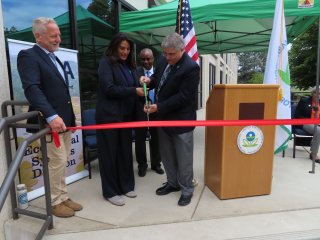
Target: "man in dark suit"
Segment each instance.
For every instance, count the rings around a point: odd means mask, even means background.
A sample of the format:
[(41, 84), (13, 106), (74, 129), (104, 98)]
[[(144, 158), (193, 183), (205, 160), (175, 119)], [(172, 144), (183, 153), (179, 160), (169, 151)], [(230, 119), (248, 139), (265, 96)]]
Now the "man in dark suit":
[[(69, 217), (74, 216), (75, 212), (81, 210), (82, 206), (69, 198), (65, 181), (67, 161), (71, 150), (71, 132), (66, 129), (70, 126), (75, 126), (75, 117), (71, 101), (68, 84), (68, 80), (61, 62), (53, 53), (58, 50), (61, 41), (59, 28), (53, 19), (41, 17), (34, 20), (32, 28), (36, 43), (32, 48), (20, 51), (18, 55), (17, 66), (22, 83), (25, 95), (30, 104), (29, 111), (39, 111), (44, 118), (46, 122), (52, 130), (59, 133), (61, 147), (57, 148), (53, 142), (51, 136), (47, 135), (47, 149), (49, 161), (48, 165), (49, 169), (49, 174), (51, 195), (52, 213), (58, 217)], [(30, 119), (27, 123), (37, 123), (37, 119)]]
[[(146, 138), (148, 130), (147, 128), (135, 128), (135, 151), (136, 159), (138, 163), (138, 174), (140, 177), (144, 177), (148, 166), (147, 162), (146, 145)], [(149, 143), (151, 170), (152, 170), (159, 174), (165, 173), (161, 167), (161, 159), (159, 149), (158, 132), (157, 128), (153, 127), (149, 129), (150, 136)], [(139, 76), (145, 76), (149, 77), (153, 74), (155, 69), (153, 67), (154, 58), (152, 50), (148, 48), (141, 49), (140, 56), (141, 67), (138, 68), (138, 72)], [(142, 97), (138, 103), (140, 105), (137, 110), (137, 121), (147, 121), (147, 116), (143, 109), (143, 105), (145, 102), (145, 97)], [(154, 90), (149, 90), (149, 97), (150, 103), (154, 103)], [(151, 120), (155, 120), (154, 114), (149, 116)]]
[[(165, 58), (160, 61), (154, 74), (151, 78), (141, 77), (140, 81), (150, 82), (150, 88), (155, 88), (155, 104), (150, 105), (148, 109), (144, 109), (145, 113), (148, 110), (151, 114), (156, 112), (159, 120), (196, 120), (197, 98), (197, 90), (200, 77), (200, 69), (197, 63), (192, 60), (185, 51), (185, 47), (182, 37), (176, 33), (172, 33), (165, 38), (161, 45)], [(191, 201), (194, 189), (193, 181), (193, 133), (194, 127), (161, 127), (159, 130), (159, 137), (161, 157), (167, 176), (167, 183), (156, 190), (156, 195), (164, 195), (181, 190), (181, 195), (177, 205), (182, 206), (188, 205)]]

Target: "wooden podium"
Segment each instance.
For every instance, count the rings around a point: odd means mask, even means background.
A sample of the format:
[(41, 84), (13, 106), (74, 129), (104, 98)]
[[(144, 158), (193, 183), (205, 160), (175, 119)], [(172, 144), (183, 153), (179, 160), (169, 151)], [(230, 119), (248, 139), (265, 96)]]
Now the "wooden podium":
[[(206, 127), (205, 138), (205, 184), (221, 199), (226, 199), (269, 194), (271, 193), (272, 172), (273, 166), (275, 131), (275, 126), (223, 126), (221, 127)], [(279, 85), (263, 84), (249, 84), (223, 85), (215, 85), (207, 101), (206, 108), (206, 120), (222, 120), (275, 119), (276, 115), (279, 89)], [(243, 135), (251, 127), (255, 130)], [(260, 146), (254, 153), (250, 153)], [(262, 143), (258, 144), (263, 139)]]

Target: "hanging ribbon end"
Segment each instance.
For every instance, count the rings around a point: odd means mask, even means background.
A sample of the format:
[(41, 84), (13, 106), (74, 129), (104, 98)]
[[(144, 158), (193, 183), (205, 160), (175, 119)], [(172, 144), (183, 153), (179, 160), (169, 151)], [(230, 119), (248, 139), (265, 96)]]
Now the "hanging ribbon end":
[(59, 138), (59, 134), (56, 132), (52, 132), (52, 137), (56, 147), (59, 148), (61, 147), (60, 139)]

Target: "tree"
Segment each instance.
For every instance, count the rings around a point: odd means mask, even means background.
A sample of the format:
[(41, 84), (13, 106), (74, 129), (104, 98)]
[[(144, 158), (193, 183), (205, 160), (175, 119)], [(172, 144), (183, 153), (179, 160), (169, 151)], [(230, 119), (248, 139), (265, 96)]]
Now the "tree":
[(252, 75), (250, 79), (247, 83), (250, 84), (261, 84), (263, 83), (264, 73), (258, 72), (260, 73), (256, 73), (252, 74)]
[(10, 27), (10, 29), (6, 28), (4, 30), (5, 35), (13, 33), (18, 32), (18, 30), (15, 26), (11, 26), (13, 27)]
[(88, 7), (88, 11), (89, 11), (98, 17), (105, 21), (109, 23), (114, 24), (114, 8), (113, 1), (111, 0), (93, 0)]
[(291, 85), (296, 87), (300, 89), (304, 89), (305, 90), (316, 85), (316, 78), (317, 56), (317, 52), (318, 30), (318, 26), (317, 22), (312, 25), (309, 29), (298, 37), (293, 41), (291, 50), (289, 52), (289, 58), (291, 81)]
[(248, 83), (252, 77), (254, 73), (263, 73), (265, 69), (266, 60), (267, 52), (243, 52), (245, 53), (241, 53), (237, 54), (239, 63), (238, 76), (238, 82), (241, 83)]

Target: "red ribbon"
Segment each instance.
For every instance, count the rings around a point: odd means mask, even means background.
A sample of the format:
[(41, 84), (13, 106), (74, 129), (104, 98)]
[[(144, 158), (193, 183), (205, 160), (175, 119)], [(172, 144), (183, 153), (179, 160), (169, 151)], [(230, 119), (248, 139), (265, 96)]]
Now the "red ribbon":
[(61, 145), (58, 132), (56, 132), (52, 131), (52, 137), (56, 147), (59, 148)]
[[(182, 127), (203, 126), (207, 127), (230, 126), (248, 126), (253, 125), (258, 126), (281, 125), (291, 125), (320, 124), (320, 119), (313, 119), (276, 119), (254, 120), (196, 120), (174, 121), (142, 121), (130, 122), (112, 123), (93, 125), (86, 126), (68, 127), (68, 130), (96, 130), (103, 129), (126, 128), (154, 127)], [(58, 133), (53, 132), (53, 139), (57, 147), (60, 147), (60, 143)]]

